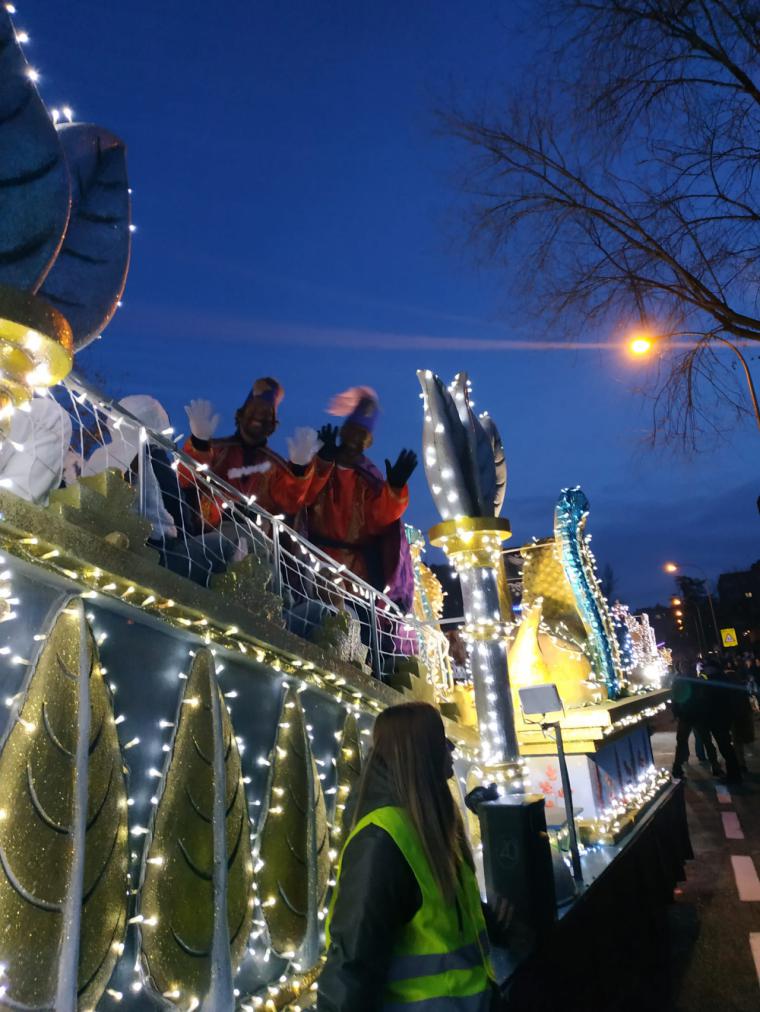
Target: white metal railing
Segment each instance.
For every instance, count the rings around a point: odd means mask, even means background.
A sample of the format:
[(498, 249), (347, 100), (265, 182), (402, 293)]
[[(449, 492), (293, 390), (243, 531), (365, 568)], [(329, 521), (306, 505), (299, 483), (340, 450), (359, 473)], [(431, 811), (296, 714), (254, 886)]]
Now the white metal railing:
[[(284, 516), (273, 516), (183, 452), (173, 443), (171, 427), (154, 428), (74, 374), (43, 396), (54, 400), (70, 421), (70, 445), (60, 447), (61, 470), (67, 483), (114, 466), (137, 488), (139, 512), (152, 523), (149, 543), (156, 551), (161, 565), (207, 586), (213, 576), (250, 553), (271, 568), (269, 590), (281, 597), (287, 626), (304, 638), (312, 638), (327, 616), (344, 613), (357, 620), (371, 669), (379, 679), (388, 676), (399, 656), (422, 655), (430, 666), (437, 659), (440, 669), (430, 673), (442, 688), (451, 682), (444, 638), (440, 630), (405, 613), (388, 597), (351, 572), (287, 524)], [(219, 522), (210, 526), (208, 513), (216, 512)]]

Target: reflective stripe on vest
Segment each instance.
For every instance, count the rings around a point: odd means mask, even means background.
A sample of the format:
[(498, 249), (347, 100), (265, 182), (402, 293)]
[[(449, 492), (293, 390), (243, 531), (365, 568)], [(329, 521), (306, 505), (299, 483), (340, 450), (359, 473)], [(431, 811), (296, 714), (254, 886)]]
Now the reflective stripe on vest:
[(455, 997), (438, 996), (432, 998), (409, 1002), (385, 1002), (382, 1007), (382, 1012), (489, 1012), (491, 1005), (491, 992), (481, 992), (467, 996)]
[(387, 978), (389, 982), (438, 974), (448, 970), (470, 969), (482, 962), (480, 948), (477, 943), (471, 943), (451, 952), (416, 955), (394, 955)]
[[(490, 1003), (492, 973), (488, 956), (488, 944), (477, 881), (471, 868), (462, 862), (455, 903), (447, 904), (441, 894), (414, 826), (404, 809), (389, 806), (377, 809), (360, 820), (346, 841), (343, 851), (355, 836), (368, 825), (377, 825), (391, 836), (411, 868), (419, 886), (422, 902), (414, 917), (402, 930), (394, 948), (387, 978), (384, 1012), (394, 1010), (436, 1012), (486, 1012)], [(340, 888), (341, 856), (336, 887), (327, 921), (328, 944), (332, 910)]]

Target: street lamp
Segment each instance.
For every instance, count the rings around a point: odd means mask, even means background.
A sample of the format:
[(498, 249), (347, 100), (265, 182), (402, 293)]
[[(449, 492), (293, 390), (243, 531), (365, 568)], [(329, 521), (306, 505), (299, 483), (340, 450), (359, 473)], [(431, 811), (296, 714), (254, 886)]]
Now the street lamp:
[(719, 648), (721, 643), (720, 635), (715, 612), (713, 599), (709, 587), (709, 582), (706, 572), (699, 566), (692, 563), (677, 563), (670, 561), (663, 564), (663, 570), (668, 573), (673, 574), (684, 568), (691, 568), (699, 572), (702, 578), (709, 604), (715, 636), (716, 647)]
[[(738, 358), (742, 366), (746, 378), (750, 399), (758, 429), (760, 429), (760, 405), (748, 363), (738, 347), (726, 338), (718, 335), (713, 335), (711, 340), (719, 342), (729, 348)], [(655, 342), (646, 335), (636, 334), (629, 339), (628, 347), (632, 355), (639, 357), (643, 357), (653, 350)]]
[(649, 353), (652, 349), (652, 340), (648, 337), (641, 335), (631, 339), (629, 346), (630, 350), (633, 355), (641, 357)]

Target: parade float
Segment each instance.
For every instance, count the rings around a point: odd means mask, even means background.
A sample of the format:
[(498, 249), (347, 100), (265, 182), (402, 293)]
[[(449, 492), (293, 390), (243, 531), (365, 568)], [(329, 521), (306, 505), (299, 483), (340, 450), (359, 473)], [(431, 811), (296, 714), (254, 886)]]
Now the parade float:
[[(342, 835), (346, 799), (360, 772), (376, 713), (412, 697), (438, 704), (458, 750), (456, 797), (478, 783), (496, 782), (505, 796), (542, 792), (548, 806), (560, 806), (552, 741), (520, 715), (518, 688), (543, 682), (558, 684), (564, 705), (563, 724), (587, 841), (615, 841), (660, 792), (644, 721), (664, 705), (664, 694), (643, 676), (635, 685), (627, 645), (633, 625), (611, 611), (599, 588), (585, 530), (587, 504), (579, 489), (563, 492), (556, 509), (554, 538), (526, 546), (522, 623), (514, 621), (501, 558), (510, 523), (499, 517), (507, 485), (504, 452), (494, 423), (473, 413), (464, 374), (449, 389), (431, 373), (423, 373), (425, 468), (442, 519), (429, 536), (448, 556), (462, 584), (472, 682), (455, 685), (441, 628), (442, 589), (423, 561), (424, 537), (410, 531), (417, 595), (409, 614), (300, 536), (176, 449), (168, 429), (160, 430), (76, 377), (75, 354), (104, 332), (126, 285), (132, 227), (124, 145), (104, 128), (55, 120), (41, 100), (7, 8), (0, 11), (0, 404), (3, 444), (0, 456), (0, 680), (0, 1009), (228, 1009), (301, 1009), (312, 1005), (322, 957), (323, 923)], [(153, 463), (161, 458), (192, 475), (196, 504), (212, 498), (248, 554), (199, 582), (159, 566)]]

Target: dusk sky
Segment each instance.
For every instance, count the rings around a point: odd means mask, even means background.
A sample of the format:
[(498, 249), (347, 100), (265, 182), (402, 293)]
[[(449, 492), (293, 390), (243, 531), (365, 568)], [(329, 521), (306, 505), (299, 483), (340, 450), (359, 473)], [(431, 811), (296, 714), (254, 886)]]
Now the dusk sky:
[[(511, 519), (516, 543), (551, 533), (553, 504), (562, 486), (581, 484), (591, 502), (590, 530), (598, 560), (613, 565), (620, 594), (635, 606), (666, 598), (674, 585), (659, 569), (666, 558), (697, 563), (712, 576), (760, 559), (760, 520), (756, 506), (760, 436), (749, 417), (731, 439), (690, 459), (647, 447), (651, 407), (640, 391), (647, 374), (611, 343), (607, 349), (523, 350), (507, 343), (552, 338), (507, 292), (498, 269), (477, 262), (461, 220), (468, 204), (459, 187), (463, 151), (439, 131), (435, 111), (453, 95), (473, 98), (507, 89), (530, 71), (528, 40), (518, 34), (513, 4), (446, 0), (227, 0), (223, 3), (16, 0), (16, 24), (32, 37), (27, 52), (49, 106), (71, 104), (78, 120), (98, 122), (127, 142), (136, 232), (124, 306), (99, 343), (78, 363), (117, 395), (152, 393), (165, 404), (178, 431), (188, 431), (182, 406), (190, 397), (208, 397), (223, 413), (226, 431), (253, 378), (271, 373), (287, 388), (274, 447), (284, 452), (286, 436), (295, 425), (322, 425), (329, 395), (352, 384), (373, 384), (385, 408), (372, 455), (380, 463), (404, 446), (420, 449), (421, 411), (415, 369), (429, 367), (448, 380), (458, 369), (470, 372), (478, 409), (487, 407), (502, 431), (510, 470), (504, 514)], [(437, 520), (421, 467), (414, 479), (408, 520), (425, 529)], [(610, 335), (583, 333), (577, 339), (594, 344)]]

